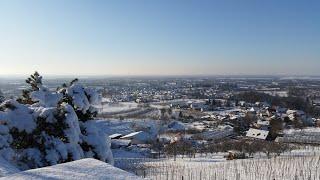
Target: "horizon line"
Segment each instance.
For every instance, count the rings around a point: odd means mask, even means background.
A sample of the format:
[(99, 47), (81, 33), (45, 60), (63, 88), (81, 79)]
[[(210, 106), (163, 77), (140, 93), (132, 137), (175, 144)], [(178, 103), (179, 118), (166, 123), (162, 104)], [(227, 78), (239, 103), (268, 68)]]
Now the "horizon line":
[[(91, 78), (110, 78), (123, 77), (127, 78), (134, 77), (132, 78), (139, 77), (200, 77), (204, 78), (223, 77), (241, 77), (245, 78), (246, 77), (254, 77), (258, 78), (265, 77), (294, 77), (298, 78), (307, 77), (320, 77), (320, 73), (319, 75), (305, 74), (253, 74), (175, 74), (167, 74), (169, 75), (162, 74), (156, 75), (158, 74), (149, 74), (151, 75), (145, 74), (109, 74), (93, 75), (87, 74), (89, 75), (83, 74), (84, 75), (66, 74), (42, 74), (40, 73), (41, 76), (45, 78), (70, 78), (74, 77)], [(0, 74), (0, 78), (21, 78), (30, 76), (32, 73), (28, 74)]]

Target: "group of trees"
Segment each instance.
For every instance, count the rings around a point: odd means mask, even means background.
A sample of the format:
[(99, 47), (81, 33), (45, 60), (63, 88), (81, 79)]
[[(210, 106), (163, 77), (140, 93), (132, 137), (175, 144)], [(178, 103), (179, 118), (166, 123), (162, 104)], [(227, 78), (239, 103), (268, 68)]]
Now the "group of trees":
[(304, 96), (297, 96), (303, 94), (302, 92), (298, 92), (291, 90), (288, 97), (271, 96), (271, 95), (259, 92), (253, 91), (243, 92), (238, 94), (231, 98), (234, 100), (241, 101), (245, 101), (250, 103), (261, 102), (266, 102), (273, 106), (277, 106), (284, 107), (291, 109), (301, 110), (307, 113), (308, 115), (320, 117), (320, 112), (318, 107), (313, 106), (309, 98), (305, 98)]
[(160, 111), (160, 119), (163, 120), (168, 120), (173, 117), (173, 112), (171, 108), (161, 108)]
[(196, 151), (196, 150), (193, 146), (191, 142), (184, 140), (180, 140), (166, 145), (164, 147), (164, 152), (169, 156), (173, 156), (175, 160), (177, 156), (177, 155), (181, 155), (183, 159), (186, 156), (191, 158), (192, 157), (195, 155)]
[(4, 101), (0, 106), (0, 155), (7, 160), (13, 162), (21, 168), (25, 169), (41, 167), (75, 160), (86, 157), (92, 157), (106, 162), (113, 163), (113, 160), (108, 141), (105, 136), (100, 130), (96, 128), (92, 120), (97, 114), (97, 109), (92, 106), (100, 100), (99, 95), (94, 89), (85, 87), (78, 83), (77, 78), (68, 84), (64, 84), (55, 91), (51, 91), (42, 84), (42, 77), (36, 72), (25, 81), (29, 85), (28, 89), (23, 90), (22, 94), (17, 100), (11, 99)]
[(187, 157), (191, 158), (195, 156), (196, 153), (214, 153), (221, 152), (236, 151), (241, 153), (246, 154), (250, 157), (256, 153), (265, 153), (270, 159), (273, 154), (278, 156), (282, 153), (286, 151), (290, 150), (290, 146), (288, 144), (271, 141), (257, 140), (252, 140), (245, 139), (241, 140), (229, 140), (207, 144), (201, 144), (195, 147), (190, 141), (186, 140), (181, 140), (162, 146), (161, 150), (163, 150), (166, 155), (175, 159), (178, 155), (182, 157)]
[(211, 144), (205, 147), (205, 152), (212, 153), (219, 152), (238, 151), (243, 153), (247, 153), (250, 157), (251, 156), (255, 153), (263, 152), (264, 153), (270, 158), (272, 154), (279, 155), (283, 152), (284, 152), (290, 149), (289, 145), (282, 143), (278, 143), (273, 141), (253, 140), (255, 141), (243, 140), (238, 141), (234, 140), (228, 140), (230, 141), (225, 141), (218, 143)]

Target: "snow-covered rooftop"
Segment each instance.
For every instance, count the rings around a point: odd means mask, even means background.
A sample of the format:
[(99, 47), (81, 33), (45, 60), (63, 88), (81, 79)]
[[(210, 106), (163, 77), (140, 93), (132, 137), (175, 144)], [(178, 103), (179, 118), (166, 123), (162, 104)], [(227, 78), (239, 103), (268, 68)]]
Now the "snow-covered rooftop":
[(116, 133), (115, 134), (109, 135), (109, 137), (110, 139), (117, 138), (122, 136), (122, 134)]
[(247, 131), (247, 132), (246, 136), (249, 137), (260, 139), (261, 139), (265, 140), (267, 137), (269, 133), (269, 131), (262, 130), (251, 128)]
[(121, 138), (121, 139), (130, 138), (135, 136), (143, 132), (144, 131), (137, 131), (139, 132), (134, 132), (129, 134), (122, 137)]
[(107, 180), (137, 180), (142, 179), (132, 174), (122, 170), (114, 167), (104, 162), (89, 158), (62, 164), (41, 168), (20, 172), (12, 175), (1, 178), (0, 179), (13, 180), (31, 180), (29, 179), (35, 180), (46, 179), (67, 180), (102, 180), (100, 179)]

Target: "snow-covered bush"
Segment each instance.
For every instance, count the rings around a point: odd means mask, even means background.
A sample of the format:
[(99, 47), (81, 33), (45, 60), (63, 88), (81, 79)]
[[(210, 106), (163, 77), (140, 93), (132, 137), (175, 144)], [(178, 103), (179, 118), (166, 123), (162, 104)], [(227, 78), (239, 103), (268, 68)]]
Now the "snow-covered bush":
[(63, 101), (71, 105), (74, 109), (80, 121), (84, 122), (92, 119), (96, 116), (98, 112), (97, 108), (94, 107), (95, 104), (99, 104), (101, 102), (101, 98), (97, 92), (97, 91), (92, 88), (85, 87), (82, 85), (78, 83), (78, 79), (76, 79), (71, 82), (69, 86), (64, 85), (64, 87), (60, 88), (59, 92), (64, 95), (63, 96)]
[[(10, 100), (3, 103), (0, 107), (2, 109), (0, 113), (0, 119), (3, 121), (1, 138), (7, 138), (11, 148), (15, 150), (17, 157), (13, 158), (18, 161), (19, 165), (24, 169), (40, 167), (79, 159), (83, 156), (83, 152), (80, 146), (80, 129), (78, 120), (75, 113), (70, 105), (64, 103), (54, 107), (47, 108), (43, 107), (33, 107), (21, 104), (14, 100)], [(8, 135), (3, 133), (8, 132)], [(5, 147), (8, 145), (4, 143)]]
[(0, 157), (10, 161), (13, 159), (13, 150), (10, 146), (10, 145), (12, 142), (12, 137), (9, 132), (9, 128), (6, 126), (6, 122), (1, 120), (2, 119), (2, 115), (0, 111), (0, 113), (0, 132), (0, 155), (3, 157)]
[(86, 88), (79, 84), (72, 82), (69, 87), (65, 86), (56, 92), (52, 92), (42, 84), (42, 78), (37, 72), (25, 81), (30, 85), (29, 89), (23, 91), (22, 97), (16, 100), (8, 100), (0, 104), (0, 154), (3, 158), (16, 164), (22, 169), (36, 168), (76, 160), (87, 157), (93, 157), (113, 164), (113, 160), (110, 148), (110, 143), (103, 133), (99, 132), (94, 123), (89, 123), (94, 117), (96, 113), (93, 103), (99, 101), (99, 95), (94, 89)]
[(71, 82), (69, 86), (63, 85), (65, 86), (58, 91), (63, 94), (63, 101), (71, 105), (75, 111), (79, 119), (80, 123), (80, 127), (82, 135), (81, 138), (82, 141), (81, 146), (84, 152), (85, 156), (89, 158), (92, 157), (113, 164), (113, 159), (112, 154), (110, 148), (110, 139), (103, 134), (95, 125), (95, 124), (90, 121), (97, 115), (98, 111), (94, 106), (95, 105), (101, 103), (101, 97), (96, 90), (92, 88), (84, 87), (83, 85), (79, 84), (77, 78)]
[(85, 153), (85, 156), (89, 158), (91, 157), (94, 158), (99, 159), (102, 161), (108, 162), (108, 163), (112, 164), (114, 163), (112, 153), (110, 148), (111, 144), (109, 137), (104, 134), (100, 129), (96, 127), (96, 124), (91, 121), (86, 121), (88, 122), (84, 122), (80, 123), (82, 128), (82, 143), (81, 145)]

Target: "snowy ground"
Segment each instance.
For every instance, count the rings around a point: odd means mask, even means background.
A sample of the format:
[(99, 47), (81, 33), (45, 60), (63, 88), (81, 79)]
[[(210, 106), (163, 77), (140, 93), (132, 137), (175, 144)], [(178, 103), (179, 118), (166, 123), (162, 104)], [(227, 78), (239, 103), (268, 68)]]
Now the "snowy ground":
[(11, 174), (16, 173), (20, 171), (19, 169), (8, 162), (2, 158), (0, 158), (0, 177), (6, 176)]
[(138, 131), (142, 129), (152, 135), (156, 135), (158, 131), (160, 126), (160, 122), (159, 120), (145, 119), (129, 119), (123, 120), (113, 119), (109, 119), (107, 120), (104, 119), (100, 120), (95, 120), (97, 125), (97, 127), (101, 128), (102, 131), (108, 135), (111, 135), (117, 133), (121, 134), (126, 135), (130, 133)]
[[(244, 179), (248, 180), (259, 179), (265, 180), (278, 179), (320, 179), (320, 148), (312, 146), (301, 146), (301, 149), (294, 150), (290, 153), (284, 153), (281, 157), (269, 159), (264, 155), (256, 155), (254, 159), (227, 161), (222, 157), (226, 154), (209, 154), (206, 156), (198, 156), (195, 158), (182, 158), (180, 156), (176, 162), (171, 159), (147, 159), (141, 153), (132, 151), (127, 151), (119, 149), (113, 150), (115, 161), (115, 166), (139, 175), (139, 176), (157, 180), (166, 179), (168, 180), (173, 179), (203, 179), (228, 179)], [(132, 178), (122, 178), (121, 174), (126, 172), (115, 170), (101, 162), (86, 162), (82, 159), (80, 164), (68, 163), (50, 167), (31, 170), (10, 175), (19, 171), (14, 167), (1, 161), (0, 170), (2, 176), (9, 175), (7, 179), (41, 179), (45, 178), (60, 179), (134, 179)], [(95, 120), (96, 125), (106, 134), (109, 135), (116, 133), (127, 134), (134, 132), (142, 128), (152, 134), (157, 134), (160, 126), (160, 121), (149, 119), (142, 120), (132, 119), (126, 120), (110, 119), (108, 120)], [(118, 175), (113, 177), (114, 173)]]
[[(320, 147), (305, 146), (288, 153), (284, 153), (281, 157), (269, 159), (268, 160), (265, 154), (256, 154), (254, 159), (227, 161), (223, 158), (223, 154), (209, 155), (205, 157), (187, 158), (180, 158), (176, 161), (169, 159), (147, 159), (140, 153), (118, 149), (113, 151), (115, 159), (115, 166), (130, 172), (137, 174), (142, 177), (159, 180), (164, 179), (191, 179), (228, 179), (246, 179), (250, 180), (259, 179), (264, 180), (279, 179), (320, 179), (320, 171), (318, 170), (320, 167)], [(159, 125), (160, 121), (149, 119), (142, 120), (134, 119), (124, 120), (113, 119), (109, 120), (96, 120), (97, 125), (107, 134), (110, 135), (115, 133), (128, 134), (142, 128), (146, 130), (151, 134), (156, 134), (159, 130)]]
[(104, 180), (135, 180), (142, 179), (132, 174), (122, 170), (114, 167), (104, 162), (93, 159), (83, 159), (81, 160), (75, 161), (48, 167), (35, 169), (21, 172), (6, 177), (0, 178), (0, 179), (15, 180), (31, 180), (29, 179), (36, 180), (51, 179), (62, 180), (99, 180), (97, 179)]
[(209, 161), (205, 159), (199, 159), (191, 160), (187, 159), (175, 161), (171, 160), (147, 162), (143, 163), (142, 171), (136, 171), (136, 173), (140, 173), (140, 176), (156, 180), (166, 179), (169, 180), (183, 179), (204, 180), (218, 180), (222, 179), (231, 180), (257, 180), (255, 179), (264, 180), (292, 180), (296, 179), (303, 180), (312, 179), (310, 180), (320, 179), (320, 156), (312, 156), (296, 157), (292, 156), (290, 157), (281, 157), (269, 159), (255, 159), (239, 160), (219, 162), (220, 161)]
[(288, 92), (286, 91), (264, 91), (262, 92), (270, 95), (273, 96), (285, 97), (288, 97)]
[(108, 103), (101, 105), (103, 106), (97, 107), (100, 109), (100, 113), (103, 114), (114, 114), (128, 112), (133, 111), (138, 109), (138, 104), (134, 102), (119, 102), (115, 103)]
[(158, 180), (166, 179), (167, 180), (189, 179), (200, 180), (218, 180), (222, 179), (231, 180), (253, 180), (257, 179), (262, 180), (293, 180), (297, 179), (302, 180), (316, 180), (320, 179), (320, 147), (304, 146), (300, 149), (285, 153), (278, 157), (274, 157), (270, 159), (267, 158), (266, 154), (260, 153), (255, 154), (253, 159), (227, 161), (224, 157), (228, 153), (200, 154), (196, 154), (195, 158), (184, 157), (178, 156), (175, 161), (171, 158), (154, 159), (144, 158), (136, 158), (132, 157), (128, 158), (119, 158), (115, 159), (115, 165), (120, 168), (138, 175), (138, 176), (151, 179)]
[(126, 118), (133, 118), (137, 119), (152, 118), (159, 119), (160, 115), (160, 111), (158, 107), (150, 106), (144, 106), (139, 104), (135, 102), (117, 102), (115, 103), (110, 103), (102, 105), (96, 106), (99, 110), (99, 116), (105, 118), (121, 118), (119, 117)]
[(202, 103), (206, 101), (206, 99), (176, 99), (172, 100), (165, 100), (158, 102), (152, 104), (157, 105), (164, 105), (177, 104), (181, 104), (196, 103)]

